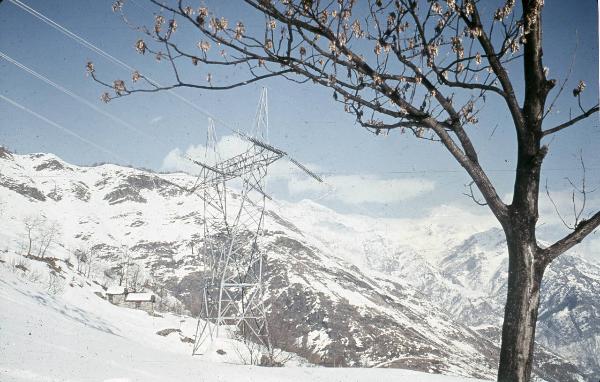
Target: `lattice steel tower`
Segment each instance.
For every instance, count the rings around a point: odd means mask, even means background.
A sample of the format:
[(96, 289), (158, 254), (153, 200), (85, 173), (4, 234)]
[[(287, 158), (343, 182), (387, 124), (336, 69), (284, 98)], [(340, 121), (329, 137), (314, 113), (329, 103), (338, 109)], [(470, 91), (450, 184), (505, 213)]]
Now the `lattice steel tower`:
[[(200, 354), (202, 345), (217, 338), (224, 327), (237, 330), (248, 339), (266, 345), (268, 331), (265, 308), (263, 304), (264, 294), (263, 274), (266, 255), (260, 247), (260, 240), (265, 211), (265, 200), (270, 199), (264, 190), (268, 166), (288, 154), (264, 142), (268, 137), (267, 91), (263, 89), (251, 134), (236, 133), (248, 144), (245, 152), (222, 161), (217, 151), (214, 124), (209, 120), (205, 158), (204, 162), (188, 158), (202, 168), (194, 189), (204, 199), (204, 232), (203, 261), (205, 276), (201, 299), (201, 311), (197, 326), (193, 354)], [(290, 157), (289, 160), (318, 181), (323, 180)], [(234, 192), (227, 187), (232, 182), (236, 182), (240, 190)]]

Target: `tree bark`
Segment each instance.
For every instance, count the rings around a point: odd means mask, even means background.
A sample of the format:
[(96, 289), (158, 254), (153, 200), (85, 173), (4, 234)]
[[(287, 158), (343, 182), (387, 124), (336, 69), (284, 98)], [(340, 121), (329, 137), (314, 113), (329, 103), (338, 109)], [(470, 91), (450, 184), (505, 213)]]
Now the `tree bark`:
[(520, 229), (519, 224), (511, 224), (511, 228), (505, 229), (507, 238), (509, 261), (507, 296), (502, 334), (502, 343), (498, 373), (498, 382), (528, 382), (531, 376), (535, 334), (536, 325), (540, 300), (540, 288), (546, 264), (538, 255), (539, 249), (535, 241), (531, 241)]

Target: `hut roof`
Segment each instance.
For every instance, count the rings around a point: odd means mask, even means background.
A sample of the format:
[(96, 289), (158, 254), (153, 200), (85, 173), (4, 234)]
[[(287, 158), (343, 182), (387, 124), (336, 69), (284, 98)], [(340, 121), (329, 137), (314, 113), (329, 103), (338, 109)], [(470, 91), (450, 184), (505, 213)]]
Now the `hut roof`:
[(154, 302), (155, 298), (154, 294), (145, 292), (143, 293), (130, 293), (126, 295), (125, 301), (130, 302)]

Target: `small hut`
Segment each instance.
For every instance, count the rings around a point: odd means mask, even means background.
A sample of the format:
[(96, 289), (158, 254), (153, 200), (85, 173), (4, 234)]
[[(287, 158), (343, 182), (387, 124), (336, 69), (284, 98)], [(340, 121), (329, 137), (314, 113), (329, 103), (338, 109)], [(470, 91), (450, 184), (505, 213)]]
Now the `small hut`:
[(126, 306), (130, 308), (139, 309), (143, 310), (151, 314), (154, 310), (154, 305), (156, 298), (154, 294), (146, 292), (142, 292), (140, 293), (128, 293), (125, 298)]
[(105, 294), (106, 294), (108, 301), (116, 305), (118, 305), (124, 303), (127, 294), (127, 290), (125, 287), (121, 286), (112, 286), (107, 289)]

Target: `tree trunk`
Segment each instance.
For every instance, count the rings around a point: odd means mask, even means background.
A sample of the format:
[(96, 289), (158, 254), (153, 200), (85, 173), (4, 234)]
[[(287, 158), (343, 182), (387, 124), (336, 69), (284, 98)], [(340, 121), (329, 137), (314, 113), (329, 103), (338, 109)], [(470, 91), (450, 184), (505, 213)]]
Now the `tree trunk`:
[(498, 382), (528, 382), (531, 376), (535, 334), (536, 325), (540, 300), (540, 287), (545, 267), (545, 263), (539, 260), (537, 255), (538, 248), (535, 240), (520, 232), (519, 228), (515, 228), (512, 232), (506, 232), (509, 257), (507, 296), (502, 334), (502, 342), (498, 375)]
[(32, 244), (32, 237), (31, 230), (28, 230), (28, 245), (27, 256), (31, 256)]

